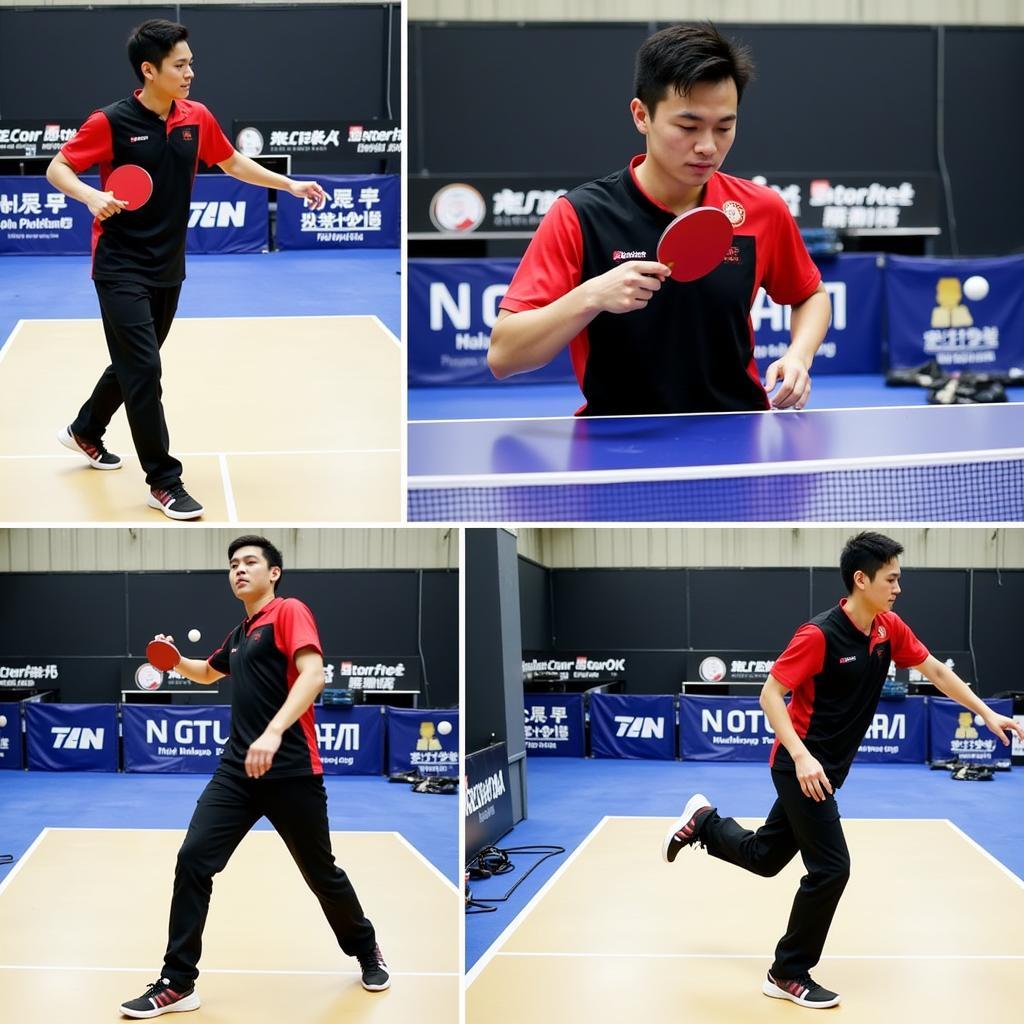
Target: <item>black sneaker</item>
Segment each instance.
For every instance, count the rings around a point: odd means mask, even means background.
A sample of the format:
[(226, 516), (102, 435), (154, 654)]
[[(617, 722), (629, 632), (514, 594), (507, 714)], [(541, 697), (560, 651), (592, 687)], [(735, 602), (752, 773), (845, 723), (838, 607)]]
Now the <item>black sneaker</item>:
[(704, 821), (713, 810), (707, 798), (701, 794), (694, 794), (687, 803), (680, 817), (675, 821), (663, 840), (662, 849), (662, 859), (671, 864), (683, 848), (697, 842)]
[(70, 450), (84, 456), (93, 468), (101, 470), (115, 470), (121, 468), (122, 462), (120, 457), (106, 450), (102, 442), (92, 442), (73, 432), (69, 425), (58, 432), (57, 439), (61, 444)]
[(154, 983), (138, 998), (121, 1004), (120, 1009), (123, 1015), (132, 1018), (140, 1019), (156, 1017), (165, 1013), (189, 1011), (200, 1008), (200, 1001), (193, 985), (184, 991), (177, 991), (172, 988), (168, 979), (161, 978)]
[(180, 481), (166, 487), (151, 489), (150, 496), (148, 502), (149, 507), (160, 510), (169, 518), (177, 520), (190, 520), (200, 517), (204, 512), (204, 507), (189, 495)]
[(358, 960), (362, 971), (361, 983), (364, 989), (371, 991), (382, 991), (390, 988), (390, 976), (379, 945), (375, 945), (371, 952), (358, 956)]
[(775, 978), (770, 970), (763, 984), (763, 993), (771, 997), (787, 999), (801, 1006), (809, 1008), (826, 1008), (838, 1005), (841, 997), (836, 993), (826, 989), (813, 981), (808, 973), (794, 979)]

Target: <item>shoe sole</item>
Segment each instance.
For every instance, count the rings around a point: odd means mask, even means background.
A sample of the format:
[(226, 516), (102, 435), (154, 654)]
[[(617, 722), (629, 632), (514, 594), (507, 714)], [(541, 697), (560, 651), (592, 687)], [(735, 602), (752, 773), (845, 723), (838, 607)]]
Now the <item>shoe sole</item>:
[(362, 986), (365, 990), (373, 992), (382, 991), (389, 989), (391, 985), (390, 977), (386, 983), (379, 985), (371, 985), (361, 981)]
[(674, 859), (669, 857), (672, 841), (676, 835), (698, 809), (711, 804), (703, 794), (695, 794), (686, 804), (681, 816), (675, 821), (663, 840), (662, 849), (662, 860), (667, 863), (673, 863)]
[(800, 999), (774, 985), (765, 979), (762, 986), (763, 993), (771, 998), (786, 999), (803, 1008), (818, 1009), (830, 1008), (840, 1004), (840, 997), (836, 996), (833, 1000), (822, 1002), (808, 1002)]
[(92, 468), (100, 470), (113, 470), (120, 469), (123, 463), (120, 459), (117, 463), (108, 464), (102, 463), (92, 459), (75, 442), (66, 429), (58, 432), (57, 437), (58, 442), (64, 447), (86, 459), (86, 460)]
[(151, 495), (147, 501), (149, 507), (162, 512), (167, 517), (175, 520), (184, 521), (195, 519), (201, 517), (206, 510), (202, 507), (195, 511), (187, 513), (176, 512), (167, 508), (158, 500)]
[(185, 1012), (198, 1009), (201, 1004), (197, 993), (193, 992), (191, 995), (169, 1006), (156, 1008), (148, 1011), (141, 1011), (129, 1009), (122, 1004), (119, 1008), (121, 1013), (125, 1016), (135, 1019), (147, 1019), (174, 1012)]

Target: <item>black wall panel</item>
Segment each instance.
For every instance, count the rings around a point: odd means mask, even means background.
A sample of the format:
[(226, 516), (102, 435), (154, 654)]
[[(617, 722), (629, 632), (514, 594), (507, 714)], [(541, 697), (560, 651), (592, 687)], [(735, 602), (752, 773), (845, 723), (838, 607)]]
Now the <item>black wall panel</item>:
[[(399, 5), (336, 5), (282, 7), (197, 5), (78, 9), (0, 9), (0, 119), (65, 118), (82, 120), (93, 110), (131, 93), (138, 85), (127, 58), (125, 42), (132, 27), (149, 18), (180, 19), (190, 30), (189, 44), (196, 58), (196, 82), (192, 97), (210, 107), (227, 132), (234, 118), (291, 119), (386, 118), (389, 80), (392, 117), (399, 118), (401, 61)], [(391, 73), (387, 68), (390, 23)]]
[[(453, 707), (459, 704), (459, 634), (458, 571), (432, 570), (422, 572), (421, 637), (424, 670), (429, 688), (429, 705), (433, 707)], [(428, 702), (421, 699), (421, 705)]]
[(522, 646), (524, 650), (546, 650), (551, 647), (552, 637), (549, 582), (549, 570), (521, 556), (518, 560)]
[(651, 569), (560, 569), (552, 571), (553, 605), (553, 638), (555, 648), (562, 651), (577, 650), (584, 654), (586, 648), (618, 649), (635, 648), (681, 648), (687, 645), (686, 571)]
[(1024, 674), (1021, 669), (1020, 637), (1024, 623), (1024, 570), (1002, 571), (984, 569), (973, 572), (973, 637), (979, 691), (983, 696), (1008, 690), (1024, 692)]
[(127, 654), (126, 641), (125, 577), (123, 573), (7, 573), (0, 576), (0, 655), (43, 657), (61, 656), (122, 655)]
[(691, 569), (689, 573), (691, 603), (690, 622), (690, 642), (695, 649), (783, 649), (797, 627), (809, 616), (809, 583), (807, 569), (740, 569), (724, 568), (720, 569)]

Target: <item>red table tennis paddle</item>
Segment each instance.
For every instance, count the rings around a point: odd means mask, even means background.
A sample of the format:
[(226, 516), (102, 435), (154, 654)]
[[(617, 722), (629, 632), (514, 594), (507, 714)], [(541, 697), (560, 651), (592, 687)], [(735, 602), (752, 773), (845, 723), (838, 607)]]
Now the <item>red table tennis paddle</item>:
[(145, 204), (153, 192), (153, 183), (150, 174), (143, 168), (137, 165), (125, 164), (113, 170), (105, 181), (105, 190), (113, 193), (115, 199), (127, 203), (126, 210), (131, 211), (136, 210)]
[(174, 644), (168, 641), (154, 639), (147, 644), (146, 657), (150, 664), (163, 672), (172, 669), (181, 661), (181, 656)]
[(659, 240), (657, 250), (657, 260), (670, 267), (672, 279), (682, 282), (693, 281), (707, 274), (720, 264), (732, 243), (733, 229), (729, 219), (722, 210), (712, 207), (698, 207), (677, 217), (666, 227)]

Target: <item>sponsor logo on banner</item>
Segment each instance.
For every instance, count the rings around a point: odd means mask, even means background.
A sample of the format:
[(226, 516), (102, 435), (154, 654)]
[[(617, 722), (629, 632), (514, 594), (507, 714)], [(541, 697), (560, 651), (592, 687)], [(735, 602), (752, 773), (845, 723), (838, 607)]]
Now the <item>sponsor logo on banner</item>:
[(214, 201), (191, 201), (188, 228), (241, 228), (245, 226), (246, 220), (245, 216), (247, 203), (243, 200), (236, 202), (212, 200)]
[(702, 660), (699, 667), (699, 674), (701, 679), (710, 682), (717, 682), (725, 679), (727, 669), (724, 661), (720, 658), (712, 656)]
[(568, 716), (567, 708), (563, 706), (528, 705), (524, 709), (525, 723), (524, 721), (525, 738), (530, 749), (541, 748), (553, 750), (566, 743), (570, 740), (569, 727), (566, 723)]
[(501, 229), (518, 230), (525, 229), (530, 230), (535, 229), (557, 198), (566, 194), (567, 189), (539, 189), (519, 190), (506, 187), (492, 194), (492, 216), (494, 227)]
[(613, 719), (617, 726), (616, 737), (623, 737), (647, 739), (663, 739), (665, 735), (665, 721), (663, 717), (630, 716), (616, 715)]
[[(409, 667), (404, 660), (393, 660), (388, 663), (378, 662), (359, 663), (354, 659), (342, 659), (338, 667), (339, 685), (355, 690), (376, 691), (418, 690), (419, 686), (415, 674), (409, 672)], [(334, 684), (332, 665), (330, 672), (331, 678), (327, 680), (329, 686)]]
[(0, 664), (0, 687), (21, 688), (42, 681), (58, 681), (59, 677), (58, 665), (50, 663), (37, 665), (13, 666)]
[(64, 126), (56, 122), (30, 121), (18, 121), (16, 122), (0, 122), (0, 156), (10, 156), (35, 157), (55, 154), (63, 144), (73, 138), (77, 132), (77, 126)]
[(468, 754), (465, 760), (465, 779), (466, 793), (464, 817), (464, 853), (467, 861), (483, 848), (492, 845), (512, 828), (512, 805), (506, 744), (502, 742)]
[(145, 744), (155, 747), (155, 755), (167, 757), (220, 757), (229, 739), (229, 727), (216, 719), (152, 718), (145, 721)]
[[(792, 310), (791, 306), (778, 304), (770, 298), (764, 288), (759, 288), (750, 312), (751, 319), (755, 332), (772, 332), (782, 334), (790, 331)], [(830, 337), (834, 333), (847, 331), (847, 284), (843, 281), (822, 281), (823, 286), (831, 302), (832, 318), (829, 328)], [(755, 359), (780, 358), (789, 346), (789, 340), (755, 343)], [(834, 360), (838, 353), (840, 341), (826, 338), (818, 350), (816, 359)]]
[(243, 155), (250, 157), (255, 157), (262, 154), (264, 147), (264, 138), (261, 132), (253, 127), (245, 127), (236, 133), (236, 146)]
[(526, 675), (538, 672), (564, 674), (565, 678), (580, 679), (596, 679), (610, 674), (614, 675), (625, 673), (627, 660), (625, 657), (614, 657), (595, 659), (585, 655), (580, 655), (570, 659), (553, 657), (545, 659), (531, 658), (522, 660), (522, 672)]
[(443, 187), (435, 193), (429, 208), (430, 219), (438, 231), (462, 233), (472, 232), (483, 223), (487, 210), (485, 201), (481, 193), (471, 185), (460, 183), (454, 183)]
[(747, 707), (702, 707), (701, 712), (700, 727), (702, 733), (711, 737), (711, 743), (729, 745), (744, 745), (757, 746), (774, 743), (774, 732), (762, 709)]
[(8, 241), (35, 241), (56, 240), (61, 237), (61, 232), (70, 232), (74, 225), (74, 219), (68, 207), (68, 198), (60, 192), (42, 192), (29, 185), (30, 190), (16, 190), (9, 188), (0, 193), (0, 230)]
[(83, 727), (59, 726), (52, 726), (51, 731), (53, 738), (53, 749), (82, 750), (103, 750), (105, 729), (101, 727), (94, 729)]
[(477, 820), (482, 823), (487, 820), (495, 814), (494, 802), (506, 793), (506, 786), (503, 772), (496, 771), (485, 779), (468, 788), (466, 797), (467, 803), (467, 814), (475, 814), (483, 810)]
[(163, 672), (147, 662), (141, 665), (136, 669), (134, 678), (136, 685), (140, 690), (153, 691), (160, 689), (164, 677)]
[(999, 325), (976, 322), (970, 302), (963, 293), (961, 277), (943, 276), (937, 280), (930, 327), (922, 332), (923, 350), (942, 365), (956, 365), (994, 363), (998, 358), (1000, 338)]

